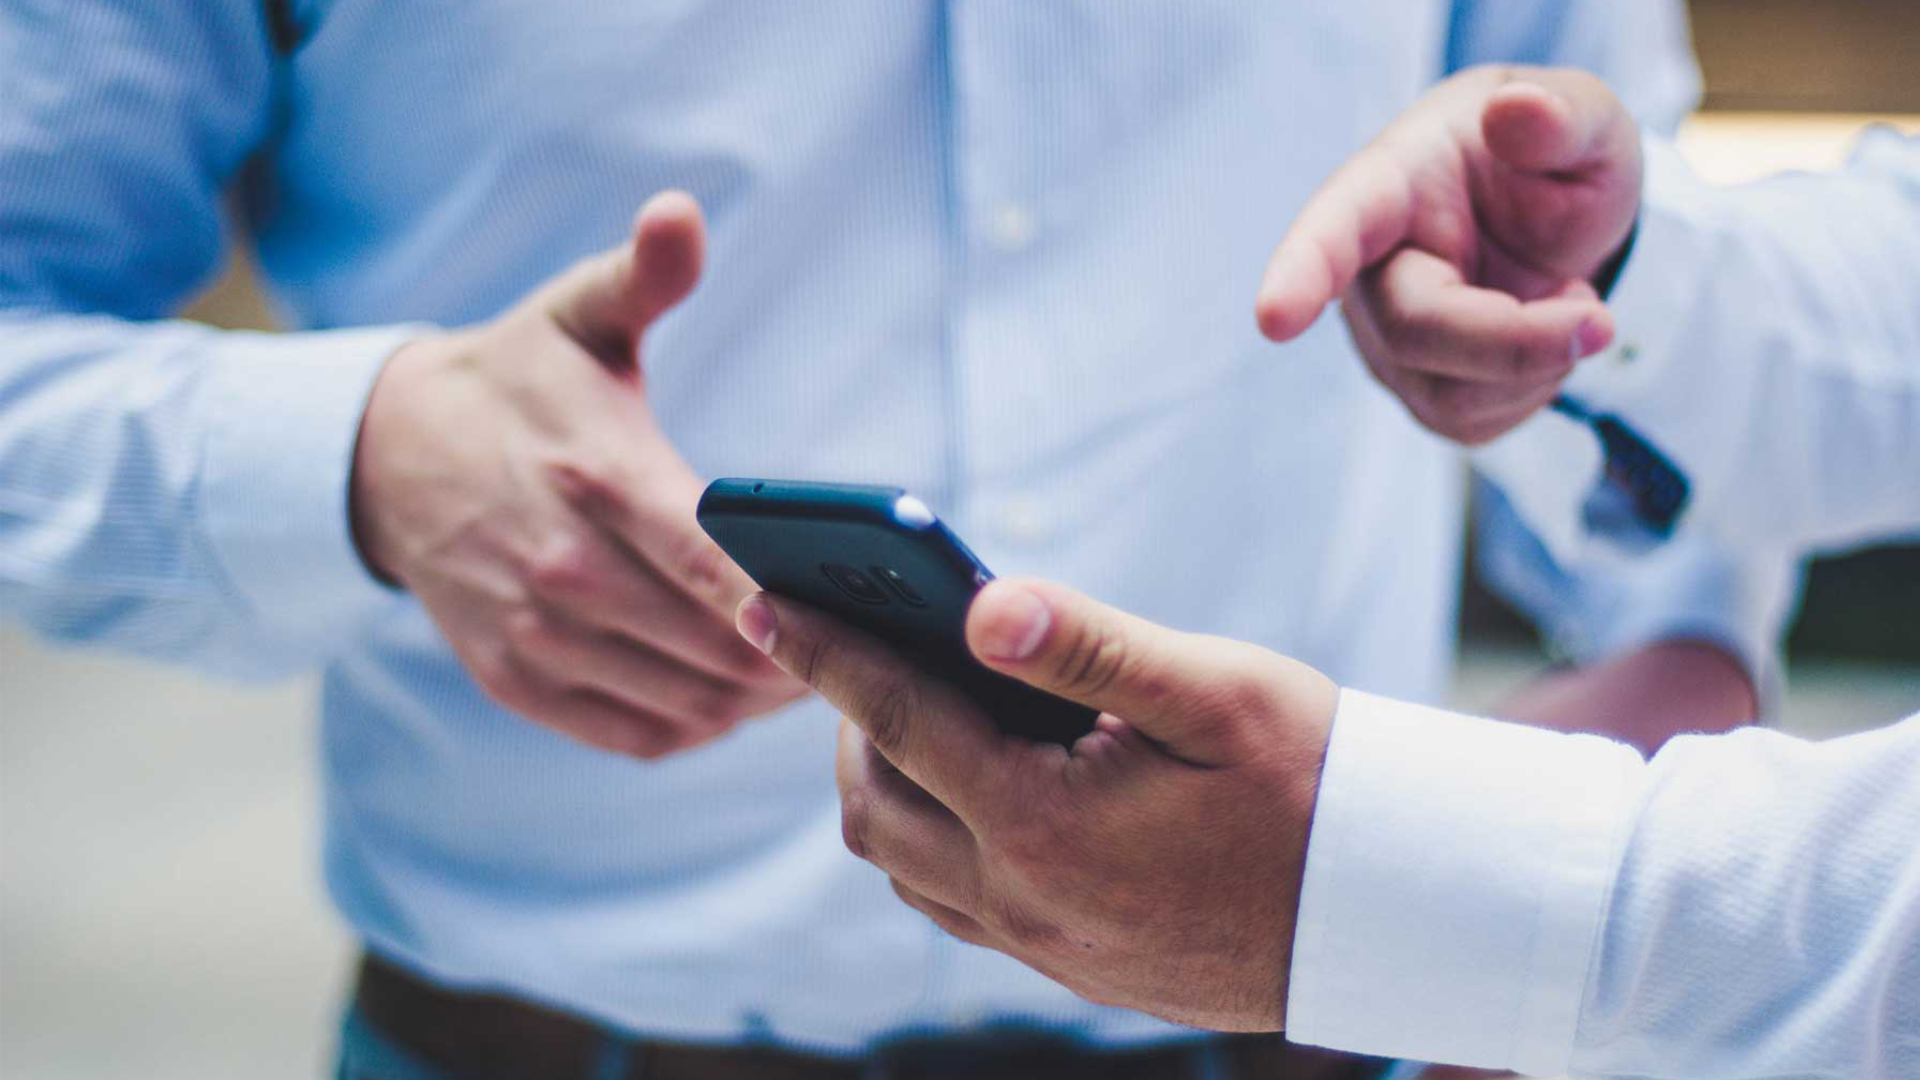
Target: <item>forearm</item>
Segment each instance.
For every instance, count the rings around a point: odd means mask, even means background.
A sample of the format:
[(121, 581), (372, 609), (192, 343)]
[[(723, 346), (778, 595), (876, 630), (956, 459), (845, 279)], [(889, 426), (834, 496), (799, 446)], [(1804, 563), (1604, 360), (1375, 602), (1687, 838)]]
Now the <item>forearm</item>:
[(1688, 732), (1719, 733), (1753, 722), (1759, 712), (1758, 694), (1744, 665), (1717, 643), (1699, 640), (1672, 639), (1656, 642), (1608, 660), (1542, 676), (1505, 701), (1495, 710), (1501, 717), (1557, 730), (1608, 735), (1651, 755), (1675, 735)]
[(1777, 642), (1798, 590), (1798, 563), (1777, 553), (1739, 552), (1702, 535), (1681, 535), (1651, 552), (1631, 558), (1596, 559), (1570, 568), (1551, 559), (1545, 542), (1529, 533), (1500, 492), (1483, 483), (1476, 495), (1481, 574), (1487, 585), (1537, 622), (1550, 649), (1572, 665), (1544, 675), (1492, 709), (1499, 716), (1562, 730), (1601, 733), (1651, 753), (1677, 732), (1728, 730), (1761, 717), (1778, 702)]

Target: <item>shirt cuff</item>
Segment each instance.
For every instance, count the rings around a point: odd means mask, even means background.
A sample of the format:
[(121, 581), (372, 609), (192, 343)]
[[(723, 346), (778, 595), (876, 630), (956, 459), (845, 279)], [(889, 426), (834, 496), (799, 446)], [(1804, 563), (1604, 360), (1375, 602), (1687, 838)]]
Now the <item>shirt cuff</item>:
[(387, 359), (405, 342), (427, 331), (421, 326), (279, 335), (229, 334), (211, 376), (200, 510), (204, 530), (233, 585), (265, 625), (285, 632), (292, 639), (326, 647), (349, 636), (365, 619), (394, 603), (401, 594), (377, 580), (363, 563), (350, 530), (349, 497), (355, 445), (368, 396)]
[(1341, 696), (1316, 803), (1292, 958), (1285, 1030), (1290, 1040), (1347, 1051), (1540, 1074), (1566, 1071), (1600, 927), (1626, 840), (1643, 761), (1633, 749), (1595, 736), (1571, 735), (1480, 719), (1345, 690)]

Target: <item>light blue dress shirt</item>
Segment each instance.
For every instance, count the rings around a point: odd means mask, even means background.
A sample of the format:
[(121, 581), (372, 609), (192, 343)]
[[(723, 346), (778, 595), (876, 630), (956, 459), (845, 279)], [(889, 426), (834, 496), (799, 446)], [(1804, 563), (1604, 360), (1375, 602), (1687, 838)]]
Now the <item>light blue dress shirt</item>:
[[(1451, 658), (1464, 474), (1457, 455), (1418, 430), (1351, 355), (1336, 319), (1284, 352), (1258, 339), (1249, 305), (1265, 256), (1311, 188), (1449, 67), (1495, 58), (1579, 63), (1613, 78), (1655, 124), (1677, 120), (1695, 89), (1676, 2), (1101, 0), (821, 0), (807, 4), (292, 0), (297, 48), (275, 51), (261, 0), (8, 0), (0, 12), (0, 609), (47, 634), (240, 676), (270, 676), (323, 664), (327, 882), (342, 913), (376, 949), (451, 984), (502, 988), (653, 1036), (855, 1050), (891, 1035), (1022, 1022), (1108, 1044), (1166, 1038), (1178, 1028), (1086, 1003), (1007, 959), (945, 938), (840, 846), (829, 711), (811, 701), (696, 751), (648, 766), (587, 749), (496, 708), (463, 672), (419, 606), (369, 578), (344, 522), (347, 474), (362, 401), (383, 359), (418, 327), (486, 318), (571, 261), (616, 240), (648, 193), (678, 185), (700, 197), (713, 223), (707, 283), (646, 342), (651, 398), (670, 436), (700, 471), (901, 483), (923, 494), (996, 569), (1056, 577), (1158, 621), (1254, 640), (1303, 658), (1348, 684), (1421, 701), (1442, 695)], [(1730, 591), (1778, 589), (1777, 577), (1714, 576), (1712, 552), (1677, 546), (1657, 587), (1596, 585), (1605, 602), (1542, 611), (1595, 648), (1678, 631), (1716, 635), (1756, 656), (1769, 631)], [(216, 269), (230, 190), (291, 335), (229, 334), (165, 319)]]

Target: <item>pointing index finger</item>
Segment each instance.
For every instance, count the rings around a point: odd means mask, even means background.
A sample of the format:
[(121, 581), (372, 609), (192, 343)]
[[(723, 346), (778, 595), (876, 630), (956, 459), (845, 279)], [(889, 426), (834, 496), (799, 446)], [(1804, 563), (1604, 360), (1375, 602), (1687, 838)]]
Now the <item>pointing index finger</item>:
[(1393, 250), (1406, 238), (1414, 201), (1406, 177), (1398, 165), (1376, 144), (1357, 155), (1330, 178), (1309, 200), (1270, 259), (1255, 304), (1261, 332), (1278, 343), (1291, 340), (1309, 329), (1328, 305), (1348, 290), (1360, 273)]

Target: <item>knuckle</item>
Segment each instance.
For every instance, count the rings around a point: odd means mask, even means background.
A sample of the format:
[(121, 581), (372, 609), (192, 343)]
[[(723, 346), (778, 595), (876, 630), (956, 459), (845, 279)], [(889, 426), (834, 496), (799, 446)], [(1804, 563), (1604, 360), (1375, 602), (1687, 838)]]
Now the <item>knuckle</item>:
[(898, 877), (889, 876), (889, 886), (894, 893), (901, 901), (914, 908), (932, 916), (933, 912), (929, 911), (919, 895)]
[(1448, 346), (1449, 338), (1445, 322), (1432, 307), (1416, 307), (1403, 298), (1396, 298), (1390, 305), (1382, 327), (1382, 333), (1396, 352), (1403, 354), (1422, 354), (1438, 352)]
[(905, 750), (914, 715), (919, 711), (918, 691), (911, 683), (898, 679), (887, 679), (876, 685), (863, 702), (863, 714), (868, 720), (868, 734), (875, 746), (891, 757), (897, 757)]
[(873, 816), (873, 795), (865, 786), (848, 788), (842, 795), (842, 840), (849, 852), (861, 860), (869, 860), (871, 851), (870, 841)]
[(1524, 379), (1531, 373), (1541, 369), (1541, 365), (1532, 348), (1526, 342), (1514, 342), (1507, 345), (1504, 350), (1504, 368), (1513, 379)]
[(977, 943), (980, 937), (978, 925), (965, 915), (938, 904), (919, 894), (897, 878), (890, 878), (890, 888), (903, 903), (924, 915), (943, 931), (958, 939)]
[(813, 635), (806, 638), (803, 647), (794, 658), (793, 671), (802, 682), (817, 687), (822, 673), (828, 669), (832, 659), (833, 647), (828, 638), (822, 635)]
[(733, 726), (751, 715), (751, 705), (747, 695), (742, 689), (734, 687), (715, 687), (701, 690), (695, 694), (690, 702), (690, 710), (703, 726), (710, 729), (719, 729)]
[(1455, 439), (1460, 438), (1465, 428), (1453, 414), (1435, 404), (1432, 399), (1432, 388), (1428, 385), (1422, 385), (1416, 388), (1410, 388), (1400, 395), (1408, 411), (1418, 423), (1429, 430), (1446, 438)]
[(960, 940), (978, 944), (982, 943), (977, 924), (946, 910), (920, 908), (938, 927), (949, 935)]
[(1425, 387), (1407, 387), (1398, 393), (1408, 413), (1424, 428), (1446, 435), (1446, 425), (1438, 412), (1431, 406)]
[(1463, 424), (1449, 435), (1467, 447), (1479, 447), (1493, 442), (1518, 422), (1500, 421), (1484, 421), (1473, 423)]
[(551, 621), (539, 608), (528, 606), (512, 611), (503, 618), (501, 629), (510, 649), (519, 656), (528, 657), (543, 655), (552, 650), (555, 636)]
[(620, 750), (628, 755), (642, 760), (653, 761), (667, 757), (690, 745), (693, 740), (682, 737), (652, 733), (636, 726), (623, 740), (627, 744)]
[(1218, 715), (1242, 725), (1248, 724), (1259, 725), (1283, 711), (1272, 677), (1251, 663), (1233, 665), (1212, 687), (1214, 700), (1208, 704)]
[(1479, 383), (1458, 379), (1438, 379), (1431, 388), (1431, 404), (1436, 415), (1454, 432), (1473, 426), (1475, 421), (1491, 410), (1506, 408), (1517, 395), (1517, 391), (1508, 385)]
[(713, 593), (722, 591), (727, 584), (732, 563), (721, 549), (700, 534), (687, 533), (677, 541), (678, 549), (673, 560), (684, 584), (699, 593)]
[(1560, 380), (1572, 371), (1574, 364), (1567, 341), (1552, 340), (1537, 340), (1538, 334), (1535, 340), (1513, 342), (1506, 351), (1507, 369), (1513, 381), (1531, 386)]
[(1054, 813), (1038, 812), (1041, 808), (1029, 808), (1030, 812), (1020, 813), (994, 823), (992, 841), (998, 857), (1017, 872), (1028, 872), (1057, 864), (1066, 841), (1057, 827), (1058, 816)]
[(617, 467), (572, 457), (546, 462), (545, 471), (550, 483), (565, 501), (584, 512), (598, 512), (625, 507), (627, 503), (626, 490)]
[(533, 703), (532, 682), (503, 649), (475, 661), (469, 667), (475, 681), (486, 694), (504, 707), (517, 712), (529, 712)]
[(578, 533), (564, 530), (549, 537), (528, 561), (525, 573), (528, 583), (536, 594), (549, 597), (572, 597), (591, 592), (596, 584), (595, 564), (592, 542)]
[(1430, 409), (1433, 386), (1441, 377), (1416, 370), (1404, 370), (1396, 373), (1399, 377), (1387, 387), (1424, 423)]
[(1458, 417), (1469, 409), (1477, 391), (1473, 384), (1458, 379), (1436, 378), (1428, 385), (1426, 395), (1428, 407), (1437, 416), (1444, 418)]
[(613, 744), (607, 747), (625, 755), (649, 761), (660, 759), (686, 747), (696, 740), (692, 734), (658, 718), (629, 713), (622, 722), (607, 725), (602, 737)]
[(791, 678), (768, 658), (727, 630), (723, 638), (726, 648), (713, 660), (719, 675), (741, 685), (743, 692), (765, 693), (791, 685)]
[(1085, 697), (1098, 695), (1115, 683), (1130, 663), (1130, 654), (1123, 640), (1108, 627), (1096, 624), (1081, 627), (1061, 654), (1056, 669), (1056, 681), (1059, 687), (1070, 695)]
[(1368, 344), (1361, 346), (1360, 352), (1368, 372), (1375, 382), (1391, 394), (1404, 400), (1409, 400), (1414, 392), (1412, 383), (1420, 377), (1418, 372), (1402, 370), (1400, 359)]
[(987, 922), (1006, 940), (1023, 951), (1045, 952), (1063, 937), (1062, 932), (1048, 920), (1031, 911), (1019, 903), (996, 895), (990, 895), (983, 901), (989, 916)]

